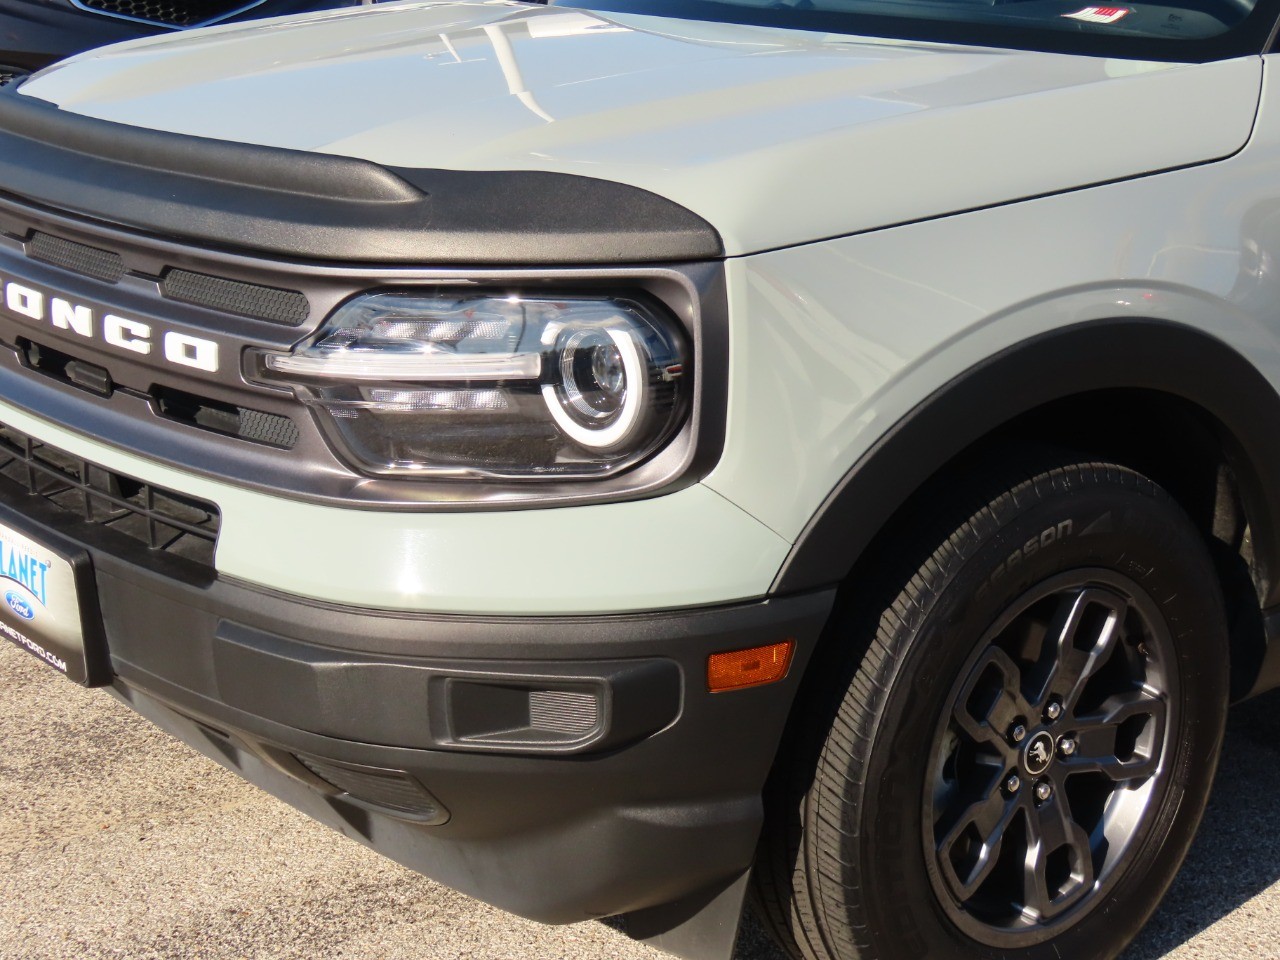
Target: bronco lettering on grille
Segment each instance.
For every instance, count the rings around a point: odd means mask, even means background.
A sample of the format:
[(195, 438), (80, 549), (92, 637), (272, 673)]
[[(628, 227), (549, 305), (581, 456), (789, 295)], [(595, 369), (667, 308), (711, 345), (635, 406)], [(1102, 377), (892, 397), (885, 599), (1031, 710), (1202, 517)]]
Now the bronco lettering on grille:
[[(55, 328), (90, 339), (99, 338), (109, 345), (142, 355), (151, 355), (157, 335), (151, 324), (49, 294), (40, 289), (0, 278), (4, 291), (0, 303), (15, 315), (36, 321), (49, 323)], [(219, 370), (219, 345), (215, 342), (168, 329), (159, 333), (162, 358), (169, 363), (213, 373)]]

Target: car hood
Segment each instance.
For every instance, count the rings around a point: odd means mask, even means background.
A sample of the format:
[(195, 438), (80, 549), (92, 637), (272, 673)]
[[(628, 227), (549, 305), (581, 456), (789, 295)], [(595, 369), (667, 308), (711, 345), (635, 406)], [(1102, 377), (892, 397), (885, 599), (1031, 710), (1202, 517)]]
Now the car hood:
[(1261, 82), (1261, 58), (1186, 65), (926, 44), (496, 2), (395, 4), (142, 40), (82, 55), (38, 75), (20, 91), (88, 116), (165, 131), (360, 158), (391, 166), (492, 171), (519, 169), (571, 173), (627, 183), (670, 198), (704, 217), (720, 231), (730, 256), (797, 244), (1222, 158), (1240, 149), (1251, 133)]

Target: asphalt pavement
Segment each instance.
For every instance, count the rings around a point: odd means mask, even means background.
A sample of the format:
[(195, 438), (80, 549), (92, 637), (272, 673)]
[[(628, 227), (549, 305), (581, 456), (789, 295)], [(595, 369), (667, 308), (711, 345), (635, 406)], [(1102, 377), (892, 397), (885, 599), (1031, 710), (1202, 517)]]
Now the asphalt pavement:
[[(521, 920), (448, 890), (326, 830), (156, 730), (106, 694), (78, 689), (18, 649), (0, 644), (0, 958), (7, 960), (338, 960), (659, 960), (666, 955), (633, 942), (608, 924), (595, 922), (552, 928)], [(1250, 957), (1280, 958), (1280, 696), (1271, 695), (1233, 711), (1225, 757), (1205, 827), (1168, 900), (1123, 960), (1214, 960)], [(783, 960), (753, 923), (749, 923), (735, 960)]]

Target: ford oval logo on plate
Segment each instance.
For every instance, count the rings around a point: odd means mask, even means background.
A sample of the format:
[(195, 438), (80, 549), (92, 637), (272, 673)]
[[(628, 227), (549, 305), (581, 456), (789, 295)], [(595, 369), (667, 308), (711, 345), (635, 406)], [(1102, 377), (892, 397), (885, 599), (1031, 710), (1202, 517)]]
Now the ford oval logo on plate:
[(20, 595), (16, 592), (11, 590), (5, 593), (5, 601), (9, 608), (17, 615), (25, 620), (32, 620), (35, 614), (34, 610), (30, 604)]

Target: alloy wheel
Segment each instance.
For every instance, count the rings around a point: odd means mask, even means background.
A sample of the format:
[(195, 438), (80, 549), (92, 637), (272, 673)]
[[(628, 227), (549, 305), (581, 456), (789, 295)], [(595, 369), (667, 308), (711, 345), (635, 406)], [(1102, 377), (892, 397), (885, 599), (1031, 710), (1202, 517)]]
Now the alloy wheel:
[(981, 641), (953, 689), (938, 728), (924, 798), (925, 850), (936, 894), (952, 921), (975, 940), (1006, 949), (1045, 941), (1097, 905), (1138, 849), (1167, 777), (1166, 755), (1178, 690), (1170, 633), (1154, 604), (1134, 581), (1108, 570), (1080, 570), (1051, 579), (1021, 597)]

